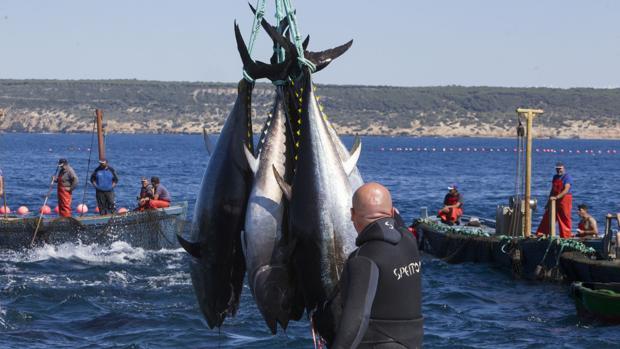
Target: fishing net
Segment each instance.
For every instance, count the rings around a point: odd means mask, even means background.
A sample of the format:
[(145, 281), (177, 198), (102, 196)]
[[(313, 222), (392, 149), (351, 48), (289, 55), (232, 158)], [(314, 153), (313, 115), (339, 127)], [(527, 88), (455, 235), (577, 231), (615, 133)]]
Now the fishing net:
[[(110, 217), (89, 216), (76, 218), (67, 218), (43, 219), (36, 234), (35, 244), (59, 244), (69, 242), (80, 242), (86, 244), (93, 244), (108, 245), (115, 241), (124, 241), (135, 247), (140, 247), (148, 249), (175, 248), (179, 246), (175, 235), (184, 231), (186, 225), (187, 203), (181, 203), (181, 214), (170, 214), (162, 210), (148, 210), (140, 212), (130, 212), (123, 214), (114, 214)], [(8, 219), (0, 219), (0, 248), (19, 249), (29, 247), (36, 229), (38, 218), (10, 218)]]

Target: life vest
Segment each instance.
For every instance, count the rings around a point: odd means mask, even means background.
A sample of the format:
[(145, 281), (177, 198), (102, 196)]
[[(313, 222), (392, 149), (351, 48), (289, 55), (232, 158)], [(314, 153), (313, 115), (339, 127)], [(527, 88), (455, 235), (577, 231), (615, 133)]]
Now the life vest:
[[(564, 180), (566, 175), (565, 174), (563, 175), (558, 177), (554, 177), (552, 181), (552, 195), (555, 196), (559, 194), (564, 188)], [(569, 194), (571, 193), (566, 193)]]
[(447, 194), (444, 201), (444, 204), (449, 206), (457, 204), (459, 201), (459, 194), (454, 195), (448, 194)]
[(113, 190), (113, 176), (112, 172), (108, 169), (101, 169), (96, 171), (96, 180), (97, 188), (98, 190), (108, 192)]

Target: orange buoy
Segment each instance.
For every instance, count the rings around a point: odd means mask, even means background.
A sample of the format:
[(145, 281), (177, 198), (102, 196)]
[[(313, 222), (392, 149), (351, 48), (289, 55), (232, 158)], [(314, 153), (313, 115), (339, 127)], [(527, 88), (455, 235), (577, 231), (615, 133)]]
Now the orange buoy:
[(54, 211), (57, 215), (59, 212), (59, 206), (57, 206), (54, 208)]
[(39, 212), (45, 215), (47, 215), (51, 214), (51, 209), (48, 205), (44, 205), (40, 208)]
[(100, 212), (100, 210), (98, 206), (95, 207), (95, 212), (98, 213)]
[(88, 208), (86, 204), (79, 204), (76, 209), (77, 212), (81, 214), (84, 214), (88, 212)]
[(27, 215), (29, 213), (29, 209), (25, 206), (21, 206), (17, 209), (17, 213), (20, 215)]
[(120, 214), (123, 214), (128, 212), (128, 210), (129, 209), (123, 207), (119, 208), (117, 212)]
[(7, 214), (11, 213), (11, 211), (10, 207), (6, 206), (6, 212), (5, 210), (5, 206), (3, 205), (1, 206), (0, 207), (0, 214)]

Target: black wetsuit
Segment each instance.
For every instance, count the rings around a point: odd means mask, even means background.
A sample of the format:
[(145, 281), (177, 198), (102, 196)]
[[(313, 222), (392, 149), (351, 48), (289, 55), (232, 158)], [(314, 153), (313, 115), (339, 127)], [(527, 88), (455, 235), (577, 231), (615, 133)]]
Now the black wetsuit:
[[(396, 225), (393, 218), (383, 218), (372, 223), (361, 232), (356, 241), (358, 248), (350, 255), (343, 272), (339, 287), (341, 294), (333, 299), (341, 306), (341, 315), (335, 310), (335, 317), (340, 318), (335, 337), (329, 348), (422, 348), (423, 320), (421, 312), (421, 264), (417, 244), (411, 233)], [(335, 305), (327, 305), (333, 309)]]

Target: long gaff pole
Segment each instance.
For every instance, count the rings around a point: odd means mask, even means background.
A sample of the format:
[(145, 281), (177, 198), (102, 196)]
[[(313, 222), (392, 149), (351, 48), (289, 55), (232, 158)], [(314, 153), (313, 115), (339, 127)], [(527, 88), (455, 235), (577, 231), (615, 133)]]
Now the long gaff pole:
[(7, 219), (8, 213), (7, 207), (6, 192), (4, 185), (4, 179), (3, 177), (2, 184), (3, 201), (4, 211), (4, 218)]
[(53, 189), (54, 180), (55, 180), (59, 172), (59, 169), (57, 168), (51, 180), (50, 185), (43, 204), (40, 210), (40, 212), (35, 230), (32, 239), (30, 243), (30, 247), (32, 247), (36, 238), (37, 234), (39, 230), (43, 214), (43, 208), (47, 203), (49, 197)]

